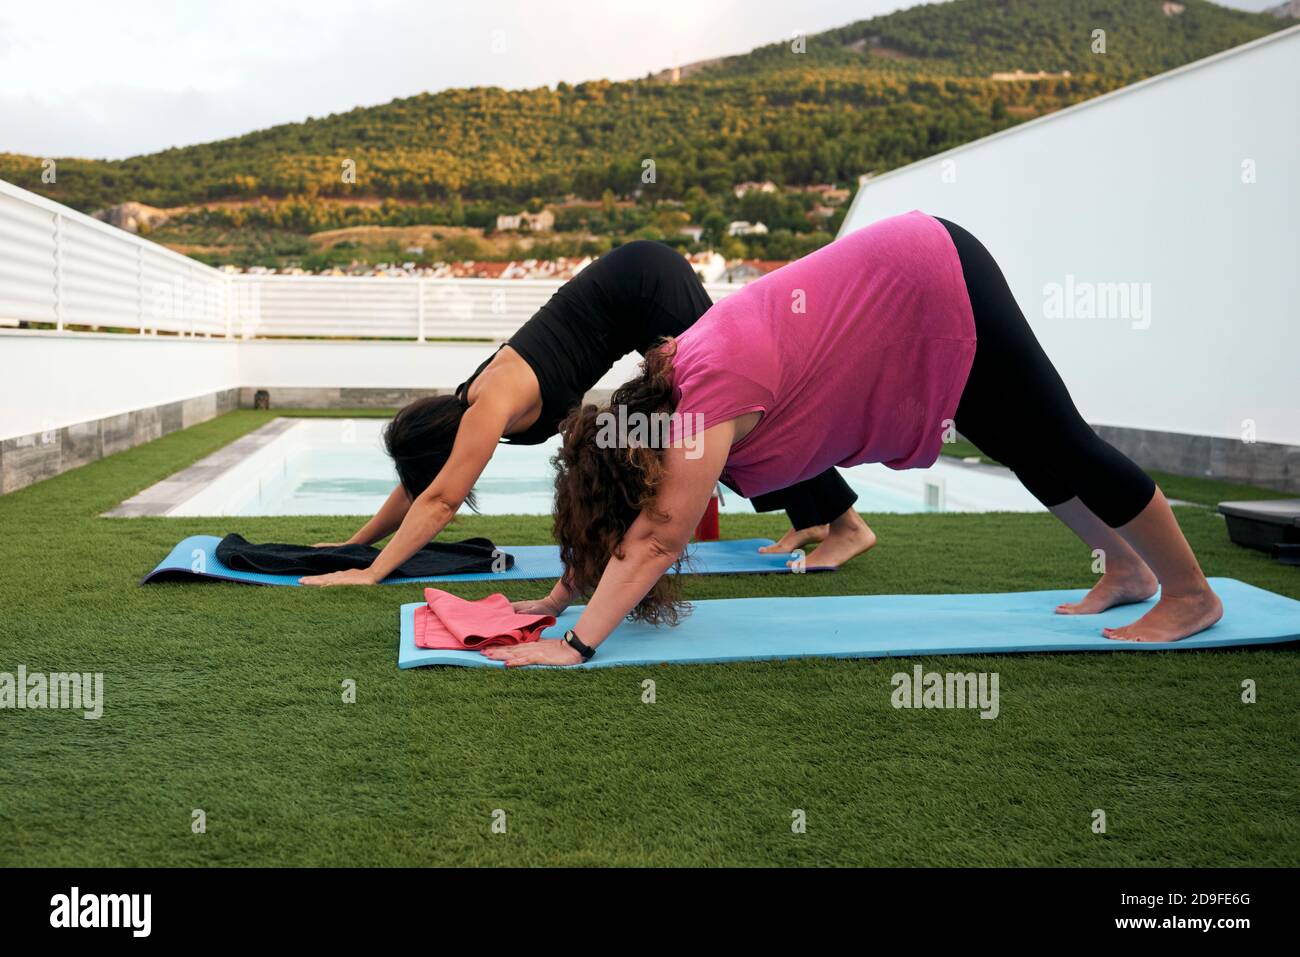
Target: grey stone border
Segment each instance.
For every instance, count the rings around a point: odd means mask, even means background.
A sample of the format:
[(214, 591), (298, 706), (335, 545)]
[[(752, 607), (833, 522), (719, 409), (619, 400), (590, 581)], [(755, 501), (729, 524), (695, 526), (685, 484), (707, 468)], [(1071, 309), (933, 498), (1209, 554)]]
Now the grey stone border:
[(289, 408), (318, 410), (345, 409), (399, 408), (417, 399), (430, 396), (450, 394), (452, 389), (361, 388), (292, 387), (243, 387), (239, 390), (239, 407), (253, 409), (258, 391), (268, 393), (270, 409)]
[(291, 428), (307, 419), (278, 418), (243, 436), (194, 464), (138, 493), (107, 512), (102, 517), (128, 517), (165, 516), (175, 507), (187, 501), (210, 483), (257, 451), (282, 435)]
[[(435, 388), (425, 389), (401, 388), (265, 387), (243, 387), (239, 390), (239, 408), (255, 408), (255, 399), (258, 392), (267, 392), (270, 408), (273, 412), (276, 408), (329, 410), (400, 408), (419, 398), (452, 394), (453, 388)], [(613, 389), (593, 389), (585, 394), (584, 401), (598, 404), (608, 402)]]
[(1256, 442), (1250, 443), (1235, 439), (1109, 426), (1093, 426), (1099, 435), (1144, 468), (1188, 476), (1259, 486), (1287, 492), (1300, 492), (1300, 447), (1274, 443)]
[[(1283, 491), (1300, 491), (1300, 447), (1273, 443), (1248, 443), (1231, 439), (1119, 427), (1093, 425), (1096, 433), (1143, 468), (1186, 476), (1251, 485)], [(949, 461), (963, 461), (950, 456)]]
[(165, 435), (211, 419), (237, 408), (238, 390), (230, 389), (55, 429), (42, 433), (34, 433), (0, 441), (0, 494), (9, 493), (120, 451), (151, 441)]

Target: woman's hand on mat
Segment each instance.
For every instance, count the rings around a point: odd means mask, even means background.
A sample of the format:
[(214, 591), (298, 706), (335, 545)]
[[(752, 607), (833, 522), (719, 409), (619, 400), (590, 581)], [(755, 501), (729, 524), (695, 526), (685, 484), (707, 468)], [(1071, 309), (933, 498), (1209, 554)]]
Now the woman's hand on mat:
[(526, 600), (511, 602), (512, 609), (516, 614), (533, 615), (544, 615), (556, 617), (563, 613), (565, 607), (557, 607), (557, 603), (548, 596), (548, 598), (537, 600)]
[(377, 584), (378, 580), (369, 569), (351, 569), (322, 575), (308, 576), (299, 579), (299, 584), (308, 586), (369, 585)]
[(348, 543), (343, 542), (320, 542), (313, 544), (312, 548), (333, 548), (342, 547)]
[(544, 639), (533, 642), (511, 646), (490, 647), (482, 650), (482, 654), (495, 660), (504, 661), (508, 668), (526, 665), (546, 665), (557, 666), (578, 664), (582, 662), (582, 656), (564, 641), (556, 639)]

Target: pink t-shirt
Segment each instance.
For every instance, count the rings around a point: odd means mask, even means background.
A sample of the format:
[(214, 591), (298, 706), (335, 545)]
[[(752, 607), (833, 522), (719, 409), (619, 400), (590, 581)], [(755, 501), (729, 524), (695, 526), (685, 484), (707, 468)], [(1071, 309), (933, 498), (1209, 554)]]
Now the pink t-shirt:
[(929, 215), (914, 211), (867, 226), (755, 281), (715, 305), (679, 338), (673, 364), (677, 410), (687, 422), (707, 427), (759, 410), (762, 420), (730, 451), (723, 477), (746, 497), (775, 491), (816, 475), (831, 467), (879, 461), (894, 469), (930, 466), (937, 459), (946, 423), (955, 413), (976, 350), (974, 321), (958, 255), (945, 228)]

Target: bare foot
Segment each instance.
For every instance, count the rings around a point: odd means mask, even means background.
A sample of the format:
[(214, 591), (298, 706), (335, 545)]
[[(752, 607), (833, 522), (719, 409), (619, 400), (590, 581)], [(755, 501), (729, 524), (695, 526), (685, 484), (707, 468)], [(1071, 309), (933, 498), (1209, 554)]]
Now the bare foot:
[[(809, 570), (822, 569), (834, 569), (874, 547), (877, 541), (877, 535), (853, 512), (854, 522), (839, 522), (833, 523), (827, 536), (815, 550), (803, 560), (805, 569)], [(795, 565), (793, 561), (787, 564)]]
[(830, 525), (818, 525), (802, 529), (792, 529), (786, 532), (780, 540), (774, 544), (760, 547), (758, 551), (764, 554), (787, 553), (791, 552), (810, 542), (821, 542), (828, 536)]
[(1156, 593), (1158, 586), (1157, 579), (1150, 569), (1143, 566), (1132, 571), (1107, 571), (1080, 602), (1062, 603), (1055, 608), (1056, 614), (1071, 615), (1097, 614), (1115, 606), (1145, 601)]
[(1222, 603), (1206, 582), (1201, 590), (1186, 596), (1163, 596), (1154, 607), (1134, 623), (1120, 628), (1103, 628), (1102, 633), (1107, 639), (1148, 642), (1172, 642), (1193, 635), (1210, 627), (1222, 618)]

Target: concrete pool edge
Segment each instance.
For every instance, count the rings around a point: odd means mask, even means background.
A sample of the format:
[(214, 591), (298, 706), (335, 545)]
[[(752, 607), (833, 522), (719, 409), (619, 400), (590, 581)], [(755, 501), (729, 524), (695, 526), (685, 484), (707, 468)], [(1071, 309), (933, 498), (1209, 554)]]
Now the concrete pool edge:
[(101, 515), (108, 518), (167, 517), (174, 508), (188, 501), (199, 491), (244, 461), (246, 457), (263, 448), (300, 423), (309, 420), (305, 418), (277, 417), (182, 470), (150, 486)]
[[(296, 455), (316, 447), (320, 441), (310, 429), (329, 423), (361, 422), (355, 416), (296, 416), (290, 411), (250, 431), (194, 463), (158, 481), (100, 515), (107, 518), (154, 517), (226, 517), (248, 515), (352, 515), (372, 512), (378, 504), (368, 502), (365, 508), (343, 510), (261, 511), (226, 510), (218, 499), (234, 485), (256, 487), (259, 503), (264, 491), (261, 473), (273, 449), (282, 454), (285, 448)], [(935, 506), (919, 509), (897, 499), (918, 493), (897, 480), (901, 474), (871, 465), (883, 475), (860, 476), (855, 489), (871, 501), (860, 502), (857, 508), (867, 514), (908, 514), (1041, 511), (1041, 503), (1032, 501), (1009, 469), (997, 464), (942, 455), (934, 466), (940, 471), (920, 470), (923, 479), (928, 473), (934, 480), (923, 482), (922, 494), (928, 498), (931, 485), (938, 490)], [(991, 493), (987, 483), (991, 478), (998, 484), (1011, 484), (1028, 504), (1007, 500), (1003, 492)], [(276, 467), (268, 489), (274, 489), (292, 471)], [(531, 514), (535, 511), (519, 508), (487, 509), (490, 514)], [(947, 485), (955, 476), (983, 476), (968, 487), (966, 478), (959, 478), (960, 487)], [(867, 465), (850, 469), (850, 474), (865, 469)], [(355, 436), (346, 440), (350, 446), (357, 441)], [(274, 505), (274, 492), (266, 491)]]

